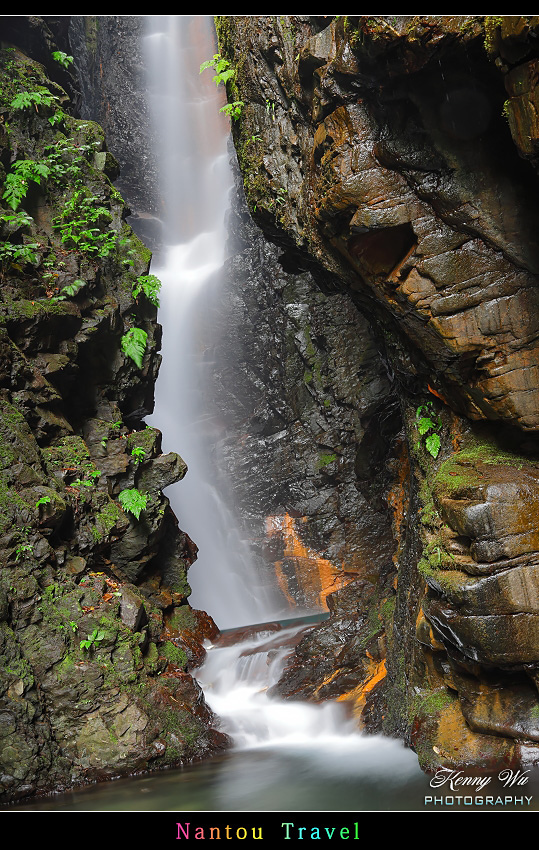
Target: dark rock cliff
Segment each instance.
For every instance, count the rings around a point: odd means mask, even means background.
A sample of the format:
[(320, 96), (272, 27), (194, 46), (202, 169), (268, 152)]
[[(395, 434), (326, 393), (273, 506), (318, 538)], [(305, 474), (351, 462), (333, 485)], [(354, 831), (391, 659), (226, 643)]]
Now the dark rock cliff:
[(391, 569), (394, 544), (387, 492), (393, 481), (392, 467), (401, 451), (399, 406), (389, 382), (369, 323), (345, 294), (322, 292), (308, 267), (288, 272), (279, 262), (280, 250), (265, 238), (249, 217), (241, 187), (236, 188), (230, 213), (231, 255), (225, 266), (225, 282), (220, 294), (211, 356), (216, 365), (212, 382), (213, 400), (222, 423), (222, 437), (215, 448), (230, 478), (261, 571), (270, 565), (289, 604), (303, 608), (324, 608), (327, 595), (359, 575), (375, 575)]
[(61, 19), (3, 18), (0, 57), (0, 179), (2, 184), (0, 262), (0, 397), (0, 797), (6, 801), (138, 771), (186, 763), (227, 746), (226, 738), (213, 730), (214, 719), (189, 671), (203, 659), (203, 639), (217, 633), (210, 617), (189, 607), (187, 571), (196, 556), (196, 547), (180, 529), (162, 489), (183, 477), (187, 468), (177, 453), (162, 454), (160, 433), (142, 421), (152, 411), (154, 385), (160, 361), (160, 336), (154, 291), (147, 286), (150, 253), (126, 223), (126, 205), (113, 183), (119, 165), (106, 148), (102, 129), (96, 123), (75, 117), (79, 96)]
[[(274, 348), (266, 346), (266, 383), (288, 390), (270, 405), (268, 395), (246, 417), (246, 442), (283, 443), (281, 475), (270, 472), (275, 502), (295, 520), (296, 554), (313, 543), (310, 507), (316, 501), (328, 520), (316, 531), (323, 557), (340, 559), (351, 582), (327, 599), (332, 617), (302, 642), (276, 690), (289, 698), (346, 698), (368, 729), (401, 736), (416, 749), (426, 769), (441, 763), (478, 766), (537, 760), (539, 639), (538, 537), (535, 505), (539, 492), (537, 298), (537, 128), (535, 117), (538, 20), (524, 17), (384, 17), (230, 16), (217, 19), (220, 50), (234, 72), (227, 84), (229, 102), (240, 105), (232, 130), (249, 207), (255, 221), (275, 247), (261, 249), (251, 262), (274, 267)], [(343, 392), (330, 368), (338, 335), (353, 338), (342, 366), (352, 384)], [(328, 468), (320, 468), (297, 488), (294, 458), (324, 453)], [(377, 390), (366, 402), (362, 368), (370, 358)], [(335, 530), (356, 527), (355, 545), (339, 548)], [(346, 488), (354, 494), (347, 517), (331, 500)], [(364, 518), (371, 529), (391, 529), (382, 552), (363, 525)], [(347, 465), (346, 481), (327, 491), (328, 476)], [(370, 526), (369, 509), (383, 520)], [(254, 382), (243, 391), (256, 400)]]

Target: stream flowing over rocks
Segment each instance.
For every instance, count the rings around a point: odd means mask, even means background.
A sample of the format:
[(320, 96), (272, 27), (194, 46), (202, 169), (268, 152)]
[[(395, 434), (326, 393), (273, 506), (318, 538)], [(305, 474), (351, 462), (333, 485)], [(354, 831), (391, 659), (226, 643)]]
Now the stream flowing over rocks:
[[(293, 615), (312, 611), (329, 615), (294, 643), (269, 695), (280, 701), (339, 702), (359, 730), (399, 739), (416, 752), (423, 771), (520, 769), (539, 762), (539, 406), (538, 17), (529, 16), (216, 16), (216, 49), (234, 71), (225, 84), (229, 104), (240, 104), (227, 149), (232, 174), (222, 283), (196, 327), (208, 382), (198, 388), (212, 417), (208, 454), (227, 487), (261, 587), (270, 587)], [(156, 302), (140, 283), (165, 255), (157, 138), (145, 93), (145, 16), (4, 16), (0, 25), (0, 177), (2, 184), (0, 263), (0, 800), (9, 803), (118, 776), (190, 764), (226, 751), (231, 743), (196, 679), (209, 642), (219, 644), (219, 619), (189, 604), (198, 546), (163, 490), (189, 476), (180, 445), (164, 452), (162, 431), (148, 423), (162, 358)], [(200, 18), (193, 15), (189, 39), (200, 39)], [(74, 57), (72, 63), (51, 58), (55, 50)]]

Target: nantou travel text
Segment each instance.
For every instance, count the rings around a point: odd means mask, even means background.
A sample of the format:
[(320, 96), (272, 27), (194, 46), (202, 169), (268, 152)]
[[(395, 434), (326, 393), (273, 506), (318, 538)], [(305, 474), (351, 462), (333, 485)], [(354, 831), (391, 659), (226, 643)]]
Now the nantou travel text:
[(227, 824), (224, 826), (196, 825), (189, 822), (176, 823), (177, 829), (176, 839), (196, 839), (200, 840), (215, 839), (249, 839), (262, 840), (266, 837), (271, 838), (279, 837), (283, 839), (360, 839), (359, 823), (355, 822), (347, 826), (310, 826), (300, 825), (293, 822), (281, 822), (279, 829), (279, 836), (275, 832), (275, 827), (271, 830), (272, 834), (265, 835), (262, 826), (239, 826)]

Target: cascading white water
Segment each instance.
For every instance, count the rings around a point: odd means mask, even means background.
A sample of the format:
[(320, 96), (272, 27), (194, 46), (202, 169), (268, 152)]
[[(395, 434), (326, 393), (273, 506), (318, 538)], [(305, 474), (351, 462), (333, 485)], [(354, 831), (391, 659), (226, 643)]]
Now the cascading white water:
[[(205, 664), (195, 673), (204, 690), (207, 701), (221, 719), (221, 728), (232, 736), (237, 756), (247, 775), (247, 780), (238, 775), (235, 780), (245, 800), (258, 799), (258, 807), (271, 808), (272, 797), (278, 806), (303, 798), (302, 790), (296, 787), (303, 782), (306, 794), (315, 787), (317, 805), (329, 805), (320, 797), (320, 787), (326, 781), (351, 782), (351, 787), (342, 798), (344, 811), (353, 799), (353, 789), (369, 781), (372, 789), (418, 781), (417, 757), (400, 742), (380, 735), (366, 735), (360, 732), (356, 721), (347, 711), (344, 703), (330, 701), (320, 704), (268, 698), (267, 691), (278, 681), (292, 645), (305, 626), (300, 623), (276, 632), (263, 630), (233, 645), (209, 647)], [(235, 776), (232, 770), (226, 778)], [(261, 761), (252, 761), (258, 755)]]
[(225, 255), (226, 234), (225, 218), (232, 181), (227, 150), (228, 119), (218, 111), (225, 101), (223, 91), (216, 88), (210, 73), (199, 75), (200, 64), (216, 53), (212, 18), (204, 16), (156, 16), (147, 18), (146, 56), (149, 73), (149, 94), (157, 144), (163, 206), (162, 221), (165, 247), (153, 271), (162, 281), (160, 321), (163, 327), (163, 360), (156, 388), (155, 414), (146, 421), (162, 430), (165, 450), (179, 450), (189, 468), (186, 478), (166, 492), (182, 527), (199, 547), (198, 560), (188, 576), (192, 591), (190, 603), (209, 612), (221, 629), (265, 621), (282, 613), (284, 606), (271, 597), (252, 567), (249, 547), (238, 530), (228, 494), (218, 487), (219, 472), (212, 464), (211, 451), (217, 425), (205, 401), (205, 382), (212, 365), (203, 341), (211, 332), (211, 317)]
[(207, 699), (224, 724), (223, 729), (233, 737), (236, 746), (240, 749), (281, 745), (292, 746), (310, 744), (315, 738), (319, 746), (347, 736), (352, 741), (357, 732), (357, 725), (347, 717), (343, 705), (332, 702), (317, 705), (301, 702), (268, 699), (267, 690), (278, 681), (287, 656), (290, 652), (290, 642), (305, 626), (300, 624), (274, 632), (262, 630), (256, 634), (230, 646), (216, 646), (209, 649), (205, 663), (197, 673), (197, 678), (203, 687)]

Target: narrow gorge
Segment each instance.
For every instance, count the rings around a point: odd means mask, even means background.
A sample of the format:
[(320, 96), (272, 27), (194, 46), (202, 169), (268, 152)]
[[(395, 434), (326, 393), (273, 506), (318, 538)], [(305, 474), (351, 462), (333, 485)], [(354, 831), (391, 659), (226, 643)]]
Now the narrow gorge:
[[(243, 659), (257, 655), (257, 633), (285, 666), (269, 683), (268, 717), (275, 705), (337, 706), (362, 738), (403, 743), (427, 777), (440, 767), (480, 772), (531, 768), (539, 762), (539, 364), (538, 123), (539, 18), (528, 16), (57, 16), (4, 16), (1, 26), (0, 75), (1, 278), (0, 301), (0, 536), (0, 799), (7, 806), (107, 780), (225, 759), (235, 744), (207, 690), (231, 661), (203, 663), (216, 646), (224, 659), (236, 627), (250, 643)], [(301, 621), (303, 630), (288, 638), (288, 620)], [(183, 266), (167, 265), (181, 251)]]

